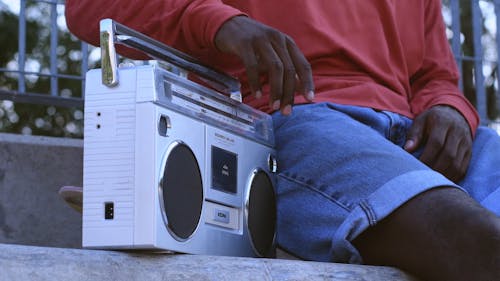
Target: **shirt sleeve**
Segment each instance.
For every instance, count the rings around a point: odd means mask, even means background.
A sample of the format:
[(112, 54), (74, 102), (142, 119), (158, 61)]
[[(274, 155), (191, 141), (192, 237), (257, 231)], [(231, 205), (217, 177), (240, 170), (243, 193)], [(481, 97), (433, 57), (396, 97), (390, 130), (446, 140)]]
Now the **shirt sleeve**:
[(469, 124), (472, 134), (474, 135), (479, 123), (479, 117), (474, 107), (465, 97), (460, 91), (458, 87), (459, 74), (458, 69), (445, 34), (445, 27), (441, 12), (441, 0), (428, 0), (425, 9), (425, 46), (423, 62), (420, 68), (411, 78), (412, 93), (410, 97), (411, 110), (417, 115), (435, 105), (447, 105), (452, 107), (459, 111), (465, 118)]
[[(194, 55), (202, 53), (208, 49), (215, 49), (214, 40), (215, 34), (223, 23), (234, 16), (243, 15), (241, 11), (225, 4), (220, 0), (150, 0), (146, 1), (136, 0), (124, 1), (120, 0), (97, 1), (93, 0), (67, 0), (65, 14), (69, 30), (79, 38), (96, 46), (99, 44), (99, 20), (109, 18), (147, 35), (155, 39), (180, 50)], [(126, 56), (140, 58), (137, 54), (127, 52)]]

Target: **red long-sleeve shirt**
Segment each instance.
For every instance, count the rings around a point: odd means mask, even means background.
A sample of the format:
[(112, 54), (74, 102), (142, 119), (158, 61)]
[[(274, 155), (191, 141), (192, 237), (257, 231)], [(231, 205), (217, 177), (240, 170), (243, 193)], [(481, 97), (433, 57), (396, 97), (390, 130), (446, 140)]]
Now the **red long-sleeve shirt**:
[[(306, 0), (151, 0), (147, 1), (133, 0), (109, 0), (105, 3), (93, 0), (66, 0), (66, 17), (69, 29), (84, 40), (97, 45), (99, 40), (98, 21), (103, 18), (111, 18), (199, 58), (203, 61), (239, 77), (245, 86), (245, 72), (242, 63), (235, 58), (218, 52), (214, 45), (214, 37), (220, 26), (230, 18), (239, 15), (247, 15), (263, 23), (276, 28), (292, 37), (312, 66), (316, 94), (315, 102), (327, 101), (337, 103), (363, 106), (395, 112), (412, 118), (434, 105), (442, 104), (454, 107), (466, 118), (474, 133), (480, 120), (473, 107), (457, 89), (458, 71), (445, 35), (440, 0), (408, 0), (404, 1), (384, 0)], [(246, 103), (268, 112), (267, 99), (257, 100), (247, 93), (244, 97)], [(302, 96), (296, 95), (295, 104), (306, 102)], [(268, 87), (264, 87), (264, 95), (268, 94)]]

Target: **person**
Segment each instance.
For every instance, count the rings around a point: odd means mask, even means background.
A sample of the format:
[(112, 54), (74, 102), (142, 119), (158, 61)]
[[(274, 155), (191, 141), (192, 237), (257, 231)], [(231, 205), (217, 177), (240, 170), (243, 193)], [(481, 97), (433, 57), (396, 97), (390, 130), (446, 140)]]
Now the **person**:
[[(280, 168), (276, 187), (278, 212), (277, 241), (282, 248), (305, 260), (358, 263), (396, 266), (426, 280), (499, 280), (500, 271), (500, 139), (492, 130), (479, 126), (479, 118), (473, 107), (460, 92), (457, 86), (459, 75), (446, 38), (439, 0), (402, 1), (382, 0), (371, 1), (267, 0), (153, 0), (149, 1), (111, 0), (104, 5), (93, 0), (66, 0), (66, 17), (69, 29), (81, 39), (97, 45), (99, 40), (98, 21), (103, 18), (110, 18), (196, 57), (211, 66), (237, 76), (242, 83), (245, 103), (272, 114)], [(124, 49), (126, 55), (134, 57), (137, 53)]]

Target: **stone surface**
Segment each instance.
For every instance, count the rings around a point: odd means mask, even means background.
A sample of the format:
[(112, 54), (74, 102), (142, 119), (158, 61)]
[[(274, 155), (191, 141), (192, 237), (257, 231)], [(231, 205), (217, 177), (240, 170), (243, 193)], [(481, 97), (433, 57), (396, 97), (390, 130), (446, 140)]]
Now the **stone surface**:
[[(157, 254), (134, 252), (102, 251), (75, 249), (81, 247), (81, 215), (66, 205), (58, 195), (57, 190), (64, 185), (82, 186), (83, 164), (83, 140), (0, 134), (0, 281), (36, 280), (184, 280), (276, 280), (313, 281), (317, 280), (366, 281), (417, 280), (394, 268), (298, 261), (284, 252), (278, 252), (279, 259), (260, 259), (173, 254)], [(24, 246), (24, 245), (50, 246), (46, 247)]]
[(16, 281), (21, 280), (69, 280), (73, 281), (96, 280), (167, 280), (171, 281), (206, 280), (222, 280), (235, 281), (256, 280), (260, 281), (267, 280), (321, 281), (325, 280), (346, 281), (418, 281), (395, 268), (298, 261), (278, 259), (266, 259), (223, 257), (196, 255), (149, 254), (137, 252), (126, 252), (68, 249), (50, 248), (27, 246), (0, 244), (0, 280)]
[(81, 247), (81, 216), (70, 208), (58, 195), (58, 189), (64, 185), (82, 185), (83, 167), (83, 141), (72, 139), (6, 134), (0, 134), (0, 243), (64, 247)]

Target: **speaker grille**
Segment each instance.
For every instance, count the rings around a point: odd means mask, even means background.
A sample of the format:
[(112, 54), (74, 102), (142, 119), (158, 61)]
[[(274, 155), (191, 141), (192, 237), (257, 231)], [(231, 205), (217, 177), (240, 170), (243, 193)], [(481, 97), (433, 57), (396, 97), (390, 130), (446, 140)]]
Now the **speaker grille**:
[(164, 210), (164, 217), (166, 217), (168, 227), (178, 238), (187, 239), (193, 234), (199, 222), (201, 214), (203, 199), (203, 191), (202, 180), (199, 167), (195, 157), (192, 151), (187, 145), (179, 143), (171, 151), (167, 158), (161, 186), (161, 192)]
[(276, 206), (275, 195), (272, 182), (271, 181), (266, 173), (262, 171), (258, 171), (255, 175), (251, 183), (248, 206), (248, 226), (251, 238), (254, 248), (259, 256), (271, 256), (273, 251), (276, 223)]

